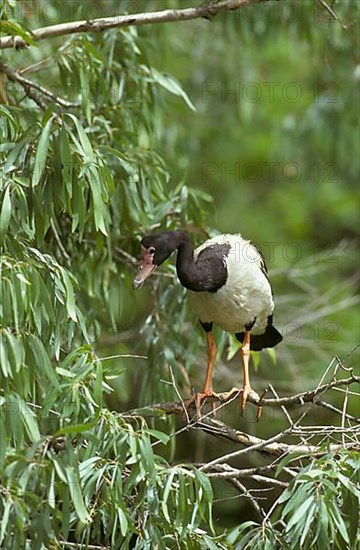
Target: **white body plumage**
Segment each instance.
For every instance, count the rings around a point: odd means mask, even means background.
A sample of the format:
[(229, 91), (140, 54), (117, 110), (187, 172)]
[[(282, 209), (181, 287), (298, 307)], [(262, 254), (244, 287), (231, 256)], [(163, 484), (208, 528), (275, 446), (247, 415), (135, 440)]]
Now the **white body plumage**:
[(210, 239), (206, 241), (193, 252), (195, 261), (202, 250), (213, 245), (229, 245), (228, 251), (223, 256), (223, 261), (227, 271), (227, 279), (224, 285), (215, 292), (198, 292), (188, 291), (190, 299), (201, 322), (206, 323), (214, 323), (225, 331), (237, 333), (244, 332), (246, 324), (251, 324), (257, 318), (251, 331), (254, 335), (264, 333), (268, 320), (274, 309), (271, 287), (267, 278), (263, 259), (255, 247), (247, 240), (243, 239), (241, 235), (223, 234)]

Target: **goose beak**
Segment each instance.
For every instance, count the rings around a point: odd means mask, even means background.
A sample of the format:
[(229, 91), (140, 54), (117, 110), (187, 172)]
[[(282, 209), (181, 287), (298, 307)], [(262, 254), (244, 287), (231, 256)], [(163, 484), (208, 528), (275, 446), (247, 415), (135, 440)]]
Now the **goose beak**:
[(153, 262), (153, 254), (150, 254), (146, 248), (142, 246), (140, 263), (136, 274), (133, 280), (133, 287), (135, 291), (142, 285), (145, 280), (149, 278), (157, 266)]

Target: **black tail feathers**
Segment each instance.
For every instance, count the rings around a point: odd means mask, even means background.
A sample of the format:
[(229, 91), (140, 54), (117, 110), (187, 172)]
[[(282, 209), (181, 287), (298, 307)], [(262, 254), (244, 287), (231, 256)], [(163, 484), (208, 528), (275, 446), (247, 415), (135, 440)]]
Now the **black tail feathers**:
[[(283, 338), (279, 331), (271, 324), (268, 324), (266, 328), (265, 333), (260, 335), (250, 335), (250, 349), (253, 351), (259, 351), (265, 348), (270, 348), (275, 346), (282, 341)], [(243, 342), (244, 336), (244, 332), (239, 333), (234, 334), (238, 340), (238, 341)]]

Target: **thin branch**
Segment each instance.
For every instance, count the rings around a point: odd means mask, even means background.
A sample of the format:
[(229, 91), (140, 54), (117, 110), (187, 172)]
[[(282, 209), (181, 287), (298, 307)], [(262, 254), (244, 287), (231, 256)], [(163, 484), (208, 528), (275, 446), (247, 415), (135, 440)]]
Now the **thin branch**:
[[(214, 472), (214, 467), (218, 467), (232, 459), (255, 451), (279, 458), (290, 454), (290, 461), (299, 460), (300, 457), (314, 457), (329, 452), (336, 454), (345, 449), (360, 450), (360, 443), (357, 437), (358, 427), (352, 426), (344, 427), (345, 419), (359, 421), (346, 413), (347, 398), (342, 411), (335, 410), (342, 418), (342, 426), (304, 426), (300, 424), (303, 419), (314, 406), (323, 404), (317, 397), (330, 390), (335, 390), (345, 386), (348, 396), (350, 384), (360, 383), (360, 376), (355, 376), (351, 369), (344, 368), (339, 358), (335, 357), (331, 362), (314, 390), (283, 398), (279, 398), (274, 388), (271, 389), (276, 398), (262, 399), (250, 394), (249, 400), (256, 405), (260, 403), (264, 406), (280, 406), (284, 412), (284, 405), (303, 404), (309, 403), (311, 407), (305, 409), (294, 423), (290, 416), (285, 415), (291, 425), (281, 432), (266, 440), (231, 427), (218, 420), (206, 415), (199, 418), (195, 415), (189, 422), (190, 416), (187, 416), (187, 423), (181, 430), (199, 429), (216, 437), (222, 438), (243, 445), (242, 449), (231, 452), (215, 459), (206, 464), (201, 465), (200, 470)], [(168, 414), (183, 415), (185, 403), (187, 412), (194, 408), (193, 400), (190, 399), (186, 402), (161, 403), (126, 413), (130, 417), (135, 414), (146, 416), (158, 415), (159, 411)], [(218, 398), (212, 398), (208, 401), (219, 400), (223, 405), (240, 392), (234, 387), (231, 391), (218, 394)], [(295, 444), (281, 442), (286, 436), (301, 439)], [(334, 379), (341, 370), (345, 370), (351, 375), (344, 379)], [(309, 443), (314, 436), (322, 436), (321, 440), (315, 446)], [(333, 369), (332, 380), (325, 384), (323, 383), (330, 369)], [(340, 434), (342, 438), (342, 444), (338, 442), (334, 436)], [(349, 442), (345, 442), (345, 435), (353, 436)], [(232, 474), (222, 476), (229, 480), (234, 478)], [(334, 443), (329, 443), (329, 439), (333, 439)]]
[[(315, 402), (315, 404), (331, 411), (342, 416), (343, 415), (343, 411), (339, 409), (334, 406), (333, 405), (321, 400)], [(359, 419), (352, 415), (346, 412), (345, 416), (347, 420), (355, 422), (359, 422)]]
[(331, 16), (335, 21), (339, 22), (339, 19), (337, 15), (334, 11), (325, 1), (326, 0), (317, 0), (323, 7)]
[[(266, 465), (252, 468), (246, 468), (238, 469), (226, 463), (217, 465), (209, 472), (206, 474), (210, 477), (222, 477), (222, 475), (226, 476), (231, 473), (234, 477), (249, 477), (254, 478), (257, 476), (261, 477), (265, 477), (263, 473), (273, 473), (277, 468), (277, 459), (274, 459), (271, 463)], [(296, 476), (299, 470), (299, 467), (292, 467), (290, 470), (287, 466), (282, 469), (286, 473), (292, 478)], [(202, 467), (205, 463), (199, 463), (193, 465), (197, 467), (197, 468)], [(266, 478), (270, 479), (267, 475)]]
[(229, 480), (235, 487), (235, 488), (239, 489), (241, 492), (250, 502), (260, 518), (261, 519), (263, 520), (266, 514), (265, 513), (262, 507), (261, 508), (257, 501), (245, 486), (237, 479), (231, 479)]
[[(294, 423), (292, 419), (285, 406), (281, 404), (281, 408), (290, 426), (293, 426)], [(269, 388), (277, 400), (281, 399), (280, 398), (272, 384), (269, 384)]]
[[(40, 28), (33, 31), (29, 35), (33, 40), (38, 41), (50, 38), (78, 33), (93, 32), (99, 32), (106, 29), (127, 27), (170, 22), (190, 20), (200, 18), (210, 19), (222, 11), (235, 11), (249, 4), (263, 2), (266, 0), (227, 0), (214, 4), (210, 2), (194, 8), (178, 9), (171, 9), (160, 11), (94, 19), (92, 20), (84, 20), (59, 24)], [(19, 36), (6, 36), (0, 39), (0, 49), (5, 49), (14, 47), (19, 48), (24, 48), (30, 45), (24, 39)]]
[(77, 107), (81, 104), (67, 101), (54, 94), (44, 87), (20, 75), (19, 72), (13, 70), (4, 63), (0, 62), (0, 72), (6, 74), (10, 81), (19, 83), (22, 88), (26, 91), (27, 95), (43, 108), (44, 104), (39, 104), (40, 100), (38, 94), (33, 93), (31, 89), (37, 90), (41, 94), (47, 98), (55, 102), (61, 106), (65, 108), (72, 108)]
[(332, 444), (323, 449), (319, 445), (293, 444), (281, 443), (278, 441), (288, 435), (292, 435), (294, 428), (290, 427), (277, 434), (273, 437), (266, 440), (259, 438), (231, 427), (218, 420), (212, 419), (206, 419), (206, 421), (200, 421), (193, 426), (217, 437), (222, 437), (233, 442), (240, 443), (246, 447), (244, 448), (224, 455), (206, 464), (199, 469), (203, 470), (207, 470), (218, 464), (224, 463), (233, 458), (255, 451), (260, 451), (265, 454), (278, 457), (285, 455), (300, 454), (316, 456), (329, 452), (336, 454), (343, 448), (350, 448), (356, 450), (360, 450), (360, 445), (354, 442), (345, 445), (339, 444)]
[[(338, 388), (342, 386), (348, 387), (351, 383), (360, 383), (360, 377), (352, 374), (350, 377), (333, 381), (319, 386), (315, 389), (311, 390), (287, 397), (261, 399), (256, 397), (254, 394), (250, 394), (247, 401), (255, 405), (280, 407), (292, 405), (303, 405), (311, 403), (321, 406), (322, 402), (315, 399), (320, 395), (331, 389)], [(141, 414), (145, 416), (154, 416), (154, 409), (156, 410), (155, 415), (161, 410), (166, 414), (173, 414), (182, 415), (184, 411), (183, 403), (181, 401), (177, 402), (168, 402), (158, 403), (148, 406), (141, 409)], [(207, 398), (207, 402), (219, 401), (224, 404), (233, 399), (234, 392), (239, 390), (235, 388), (229, 391), (217, 393), (217, 397), (211, 397)], [(124, 413), (130, 415), (134, 413), (138, 414), (137, 409)], [(193, 405), (190, 399), (186, 404), (189, 404), (189, 410)], [(355, 418), (356, 421), (360, 422), (360, 418)]]
[[(63, 245), (60, 237), (57, 230), (53, 219), (51, 219), (50, 223), (55, 239), (60, 250), (65, 259), (66, 259), (69, 263), (71, 259), (64, 246)], [(0, 65), (0, 71), (1, 69), (1, 63)]]
[(207, 475), (209, 478), (218, 479), (226, 479), (230, 478), (234, 479), (243, 478), (249, 478), (249, 477), (253, 480), (261, 483), (265, 483), (271, 485), (276, 485), (285, 488), (289, 487), (289, 483), (278, 480), (275, 478), (255, 474), (250, 476), (243, 472), (242, 470), (230, 468), (230, 471), (216, 472), (208, 472)]

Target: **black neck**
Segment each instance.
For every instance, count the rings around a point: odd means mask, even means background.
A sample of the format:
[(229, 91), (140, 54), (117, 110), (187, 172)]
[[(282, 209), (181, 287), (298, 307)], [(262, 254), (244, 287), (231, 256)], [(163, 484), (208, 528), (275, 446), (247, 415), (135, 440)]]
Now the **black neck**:
[[(218, 281), (214, 281), (213, 267), (218, 275), (218, 267), (210, 262), (204, 262), (200, 261), (194, 262), (194, 247), (188, 235), (181, 231), (173, 231), (176, 250), (178, 250), (176, 264), (177, 274), (182, 285), (186, 288), (195, 292), (207, 291), (212, 292), (219, 288)], [(222, 280), (220, 284), (224, 284)]]

